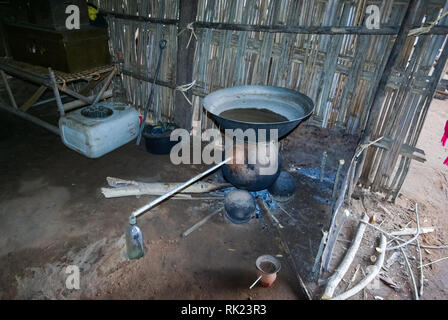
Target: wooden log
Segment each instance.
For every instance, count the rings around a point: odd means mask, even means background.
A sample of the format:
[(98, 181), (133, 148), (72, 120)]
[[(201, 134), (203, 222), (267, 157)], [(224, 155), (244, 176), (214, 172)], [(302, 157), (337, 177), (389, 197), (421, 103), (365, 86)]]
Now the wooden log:
[(386, 248), (387, 241), (385, 235), (381, 234), (380, 246), (379, 249), (380, 253), (378, 258), (373, 266), (365, 278), (363, 279), (357, 284), (349, 290), (331, 299), (332, 300), (344, 300), (349, 298), (359, 292), (367, 286), (379, 273), (383, 265), (385, 256)]
[[(147, 195), (161, 195), (166, 193), (175, 188), (179, 187), (183, 183), (145, 183), (135, 182), (135, 184), (131, 184), (109, 188), (100, 188), (105, 197), (108, 198), (128, 196)], [(198, 182), (182, 190), (180, 193), (195, 193), (193, 194), (205, 193), (225, 188), (230, 186), (230, 184), (216, 184), (204, 182)]]
[[(324, 293), (322, 297), (323, 300), (328, 300), (332, 298), (335, 290), (337, 286), (340, 282), (344, 276), (351, 264), (357, 252), (364, 234), (366, 228), (366, 224), (360, 222), (355, 236), (351, 245), (339, 266), (337, 268), (329, 280)], [(367, 222), (369, 218), (364, 212), (361, 221)]]

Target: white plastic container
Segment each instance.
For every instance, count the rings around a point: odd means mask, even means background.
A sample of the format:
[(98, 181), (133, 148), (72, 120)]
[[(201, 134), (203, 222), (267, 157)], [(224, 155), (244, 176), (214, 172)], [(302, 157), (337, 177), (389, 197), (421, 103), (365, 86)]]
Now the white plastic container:
[[(97, 158), (127, 143), (135, 138), (138, 134), (140, 121), (137, 111), (132, 107), (123, 103), (117, 102), (100, 102), (95, 106), (100, 108), (101, 112), (97, 112), (92, 115), (88, 106), (71, 112), (67, 114), (59, 119), (59, 126), (63, 143), (68, 147), (90, 158)], [(98, 117), (100, 113), (105, 117)]]

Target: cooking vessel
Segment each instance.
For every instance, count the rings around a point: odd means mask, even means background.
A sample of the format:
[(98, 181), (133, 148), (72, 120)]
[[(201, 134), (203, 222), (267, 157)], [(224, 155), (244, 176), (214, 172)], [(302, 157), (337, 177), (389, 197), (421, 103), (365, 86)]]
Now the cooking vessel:
[[(269, 86), (248, 85), (246, 86), (239, 86), (222, 89), (209, 94), (203, 99), (203, 106), (223, 129), (235, 129), (239, 128), (245, 130), (250, 128), (255, 129), (265, 129), (268, 131), (271, 129), (278, 129), (278, 138), (284, 137), (304, 120), (308, 118), (312, 115), (314, 108), (314, 104), (312, 100), (305, 95), (293, 90), (284, 88)], [(241, 108), (256, 109), (267, 109), (280, 115), (288, 119), (287, 121), (261, 123), (247, 122), (224, 118), (219, 114), (232, 109), (243, 109)]]

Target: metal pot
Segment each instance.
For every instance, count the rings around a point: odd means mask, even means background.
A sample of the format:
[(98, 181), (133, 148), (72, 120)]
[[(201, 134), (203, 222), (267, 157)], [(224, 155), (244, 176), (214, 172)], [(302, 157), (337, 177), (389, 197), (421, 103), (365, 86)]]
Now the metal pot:
[[(232, 152), (233, 160), (222, 167), (222, 172), (225, 179), (237, 188), (252, 191), (258, 191), (266, 189), (275, 182), (280, 172), (281, 162), (279, 155), (278, 142), (271, 141), (271, 142), (253, 144), (245, 143), (236, 143), (233, 147)], [(261, 148), (268, 148), (272, 152), (267, 152), (261, 158), (259, 152)]]

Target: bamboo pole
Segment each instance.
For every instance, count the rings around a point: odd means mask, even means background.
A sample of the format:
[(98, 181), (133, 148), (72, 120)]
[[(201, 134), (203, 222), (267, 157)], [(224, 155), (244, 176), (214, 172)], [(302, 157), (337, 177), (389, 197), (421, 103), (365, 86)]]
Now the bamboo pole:
[[(351, 26), (347, 27), (343, 26), (338, 27), (332, 26), (297, 26), (273, 25), (269, 26), (265, 25), (236, 24), (228, 23), (217, 23), (196, 21), (194, 26), (198, 28), (202, 28), (233, 31), (259, 32), (278, 33), (314, 34), (333, 35), (355, 34), (362, 35), (395, 35), (400, 33), (400, 28), (395, 26), (384, 26), (379, 29), (370, 29), (365, 27)], [(448, 28), (445, 26), (435, 26), (427, 34), (448, 34)], [(415, 26), (410, 26), (409, 30)]]

